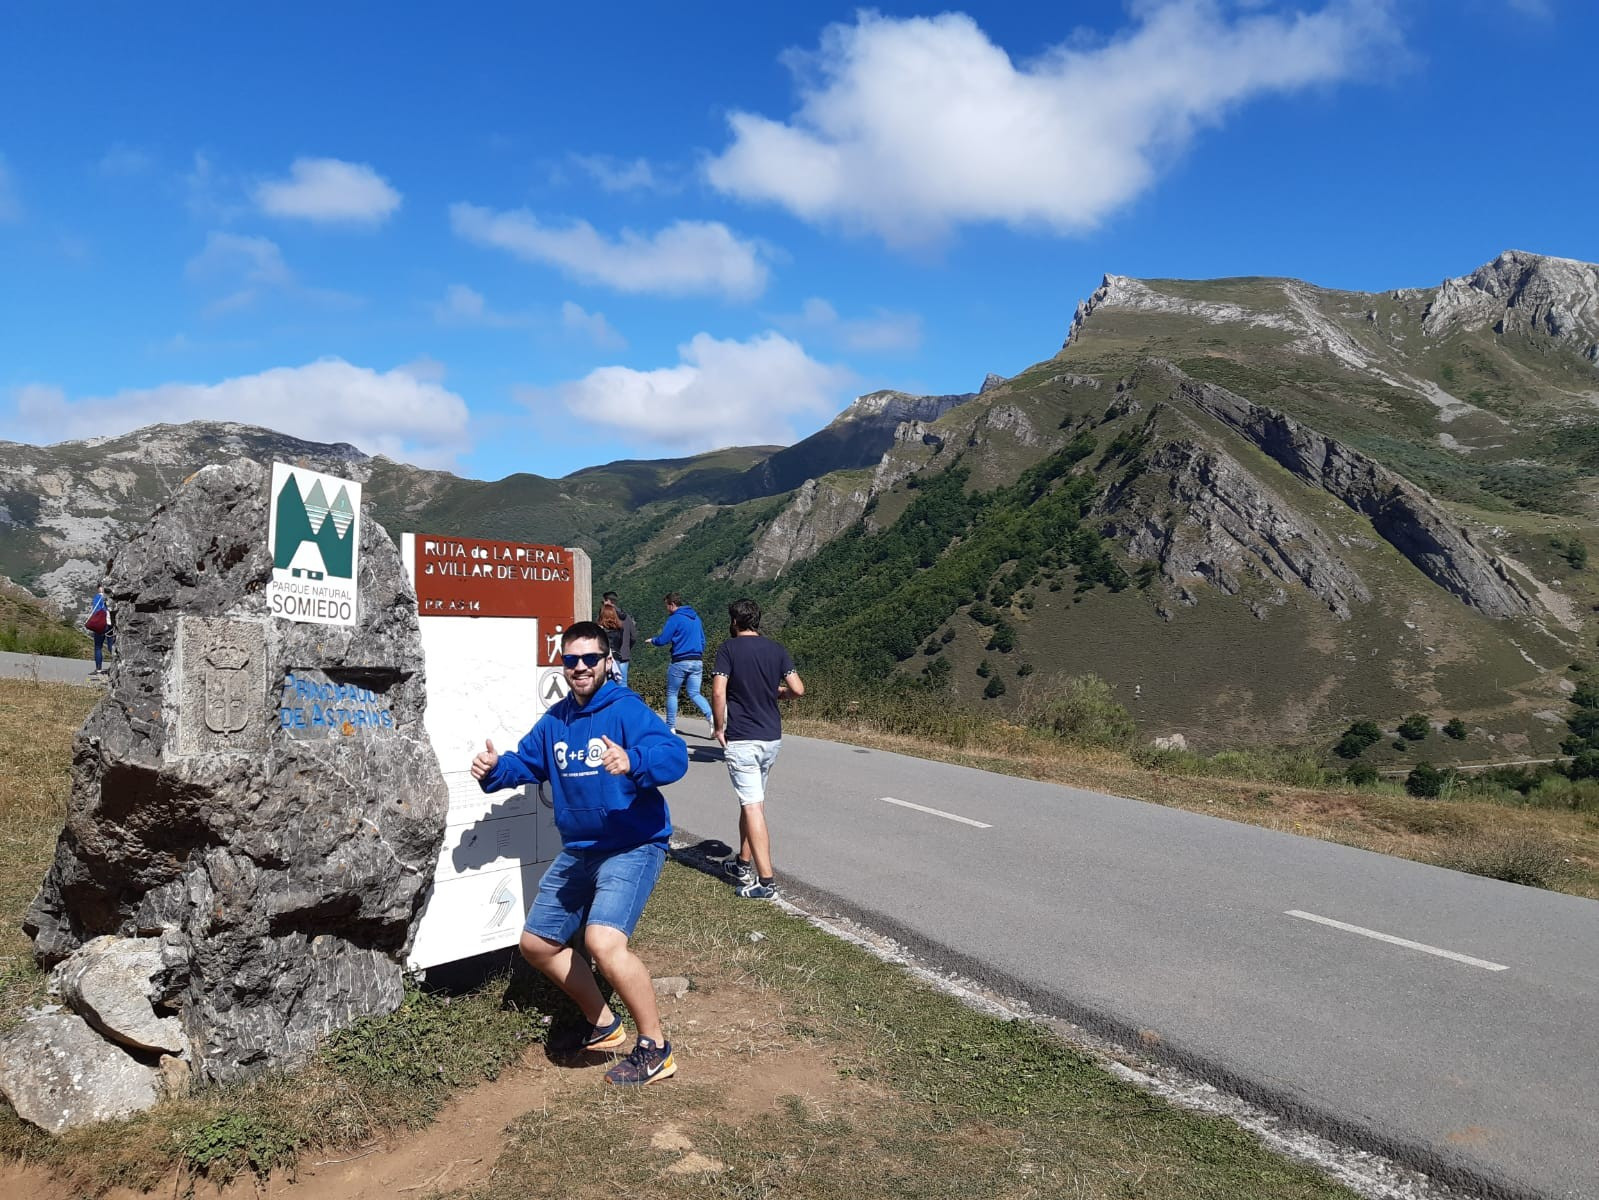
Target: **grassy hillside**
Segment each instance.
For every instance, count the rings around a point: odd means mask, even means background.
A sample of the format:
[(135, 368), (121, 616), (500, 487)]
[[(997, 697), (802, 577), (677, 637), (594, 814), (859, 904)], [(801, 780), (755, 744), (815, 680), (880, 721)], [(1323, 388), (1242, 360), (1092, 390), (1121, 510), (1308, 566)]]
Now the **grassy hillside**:
[[(1063, 351), (933, 422), (933, 439), (894, 444), (880, 473), (900, 482), (874, 492), (862, 515), (808, 560), (787, 565), (776, 579), (738, 583), (739, 562), (781, 508), (704, 508), (660, 527), (648, 553), (630, 558), (621, 538), (610, 547), (629, 596), (685, 590), (718, 630), (725, 600), (749, 592), (771, 610), (771, 626), (815, 669), (860, 687), (885, 674), (996, 713), (1012, 712), (1054, 672), (1099, 674), (1149, 733), (1181, 732), (1201, 746), (1296, 739), (1313, 743), (1363, 715), (1391, 721), (1412, 710), (1462, 717), (1481, 757), (1554, 754), (1563, 732), (1567, 664), (1586, 655), (1599, 588), (1586, 553), (1599, 539), (1588, 505), (1599, 470), (1599, 433), (1590, 421), (1599, 373), (1578, 346), (1520, 327), (1438, 326), (1433, 292), (1338, 294), (1279, 279), (1123, 282), (1099, 296)], [(1178, 393), (1184, 378), (1217, 384), (1431, 491), (1430, 512), (1511, 579), (1533, 602), (1530, 617), (1494, 620), (1433, 582), (1416, 547), (1392, 542), (1344, 498), (1289, 471), (1269, 452)], [(1350, 597), (1308, 582), (1309, 574), (1344, 580)], [(1406, 752), (1382, 747), (1372, 754), (1402, 763)]]

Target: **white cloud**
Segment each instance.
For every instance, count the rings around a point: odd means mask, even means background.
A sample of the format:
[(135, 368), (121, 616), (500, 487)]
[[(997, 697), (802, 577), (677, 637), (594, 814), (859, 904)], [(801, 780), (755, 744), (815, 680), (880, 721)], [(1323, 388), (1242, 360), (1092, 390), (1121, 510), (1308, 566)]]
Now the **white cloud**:
[(662, 186), (649, 162), (643, 158), (625, 161), (604, 155), (585, 155), (571, 154), (570, 158), (572, 162), (590, 176), (607, 192), (624, 192), (638, 190), (656, 190)]
[(879, 309), (870, 317), (843, 318), (826, 299), (813, 297), (806, 300), (798, 313), (779, 316), (773, 319), (781, 328), (811, 334), (849, 351), (861, 353), (891, 353), (912, 351), (920, 347), (922, 339), (922, 323), (920, 315)]
[(561, 308), (561, 323), (564, 331), (584, 337), (596, 347), (603, 349), (620, 349), (626, 346), (626, 341), (601, 312), (589, 313), (573, 301), (564, 301)]
[(20, 221), (22, 214), (22, 206), (10, 173), (4, 154), (0, 152), (0, 222)]
[(446, 288), (444, 299), (432, 306), (435, 319), (442, 325), (481, 326), (491, 328), (530, 328), (538, 324), (533, 314), (500, 312), (490, 307), (485, 296), (467, 285), (453, 284)]
[(581, 379), (546, 389), (521, 389), (518, 397), (534, 408), (552, 398), (576, 416), (613, 429), (632, 444), (649, 443), (674, 453), (696, 452), (730, 445), (788, 443), (796, 439), (795, 420), (813, 421), (839, 411), (854, 380), (848, 369), (811, 360), (801, 345), (770, 330), (747, 341), (719, 340), (703, 332), (679, 348), (679, 364), (647, 371), (618, 366), (600, 367)]
[(746, 200), (772, 202), (809, 221), (837, 221), (901, 245), (936, 239), (963, 222), (992, 222), (1069, 234), (1088, 230), (1152, 185), (1161, 164), (1247, 99), (1345, 80), (1399, 42), (1387, 0), (1331, 0), (1317, 13), (1276, 13), (1254, 6), (1234, 14), (1218, 0), (1145, 0), (1133, 7), (1136, 24), (1113, 40), (1089, 46), (1080, 39), (1055, 47), (1031, 62), (1017, 64), (967, 16), (959, 13), (901, 20), (863, 11), (854, 24), (828, 27), (816, 52), (789, 57), (799, 92), (799, 107), (786, 123), (741, 110), (730, 115), (733, 143), (704, 166), (711, 185)]
[(261, 211), (269, 215), (321, 222), (368, 225), (378, 225), (401, 206), (402, 196), (369, 165), (328, 158), (298, 158), (291, 164), (290, 178), (263, 182), (255, 188), (254, 198)]
[(364, 303), (360, 297), (336, 290), (311, 287), (301, 284), (286, 263), (277, 244), (269, 238), (212, 231), (208, 236), (204, 249), (187, 262), (184, 274), (192, 283), (221, 292), (219, 297), (206, 306), (205, 315), (214, 317), (249, 308), (268, 293), (277, 292), (327, 308), (353, 309)]
[(121, 142), (112, 145), (97, 163), (97, 170), (103, 175), (124, 177), (142, 175), (150, 171), (154, 165), (154, 159), (148, 152)]
[(232, 234), (212, 231), (208, 236), (205, 248), (186, 263), (185, 275), (192, 282), (223, 289), (225, 293), (207, 307), (207, 315), (219, 315), (249, 307), (267, 290), (292, 288), (295, 279), (275, 242), (263, 237)]
[(715, 222), (679, 221), (649, 236), (625, 229), (613, 240), (582, 220), (558, 228), (545, 225), (525, 210), (498, 213), (479, 206), (459, 202), (450, 207), (451, 226), (457, 235), (476, 244), (502, 249), (526, 261), (547, 264), (580, 281), (607, 286), (623, 292), (674, 295), (719, 294), (732, 299), (752, 298), (765, 290), (769, 271), (757, 244), (736, 237), (725, 225)]
[(60, 388), (34, 384), (13, 391), (13, 421), (26, 438), (47, 441), (122, 434), (152, 423), (179, 423), (195, 420), (223, 420), (263, 426), (293, 436), (323, 442), (349, 441), (365, 451), (426, 467), (450, 468), (467, 448), (467, 406), (417, 364), (381, 373), (331, 357), (298, 367), (281, 367), (212, 384), (170, 383), (147, 389), (127, 389), (110, 396), (69, 399)]

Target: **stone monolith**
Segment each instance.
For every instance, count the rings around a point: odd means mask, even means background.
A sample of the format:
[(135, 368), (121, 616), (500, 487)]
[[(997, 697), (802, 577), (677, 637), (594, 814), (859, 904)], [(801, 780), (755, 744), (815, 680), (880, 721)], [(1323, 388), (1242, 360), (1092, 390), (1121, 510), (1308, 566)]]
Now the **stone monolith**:
[(424, 727), (425, 684), (414, 594), (396, 547), (368, 512), (359, 518), (356, 625), (301, 624), (269, 616), (264, 593), (274, 568), (267, 544), (269, 471), (256, 462), (205, 467), (187, 480), (112, 561), (108, 591), (116, 612), (122, 658), (106, 694), (75, 738), (68, 816), (52, 866), (24, 922), (41, 966), (52, 966), (97, 935), (160, 939), (165, 1010), (180, 1018), (198, 1077), (225, 1081), (300, 1059), (328, 1032), (363, 1016), (392, 1011), (402, 998), (403, 957), (441, 846), (449, 799)]

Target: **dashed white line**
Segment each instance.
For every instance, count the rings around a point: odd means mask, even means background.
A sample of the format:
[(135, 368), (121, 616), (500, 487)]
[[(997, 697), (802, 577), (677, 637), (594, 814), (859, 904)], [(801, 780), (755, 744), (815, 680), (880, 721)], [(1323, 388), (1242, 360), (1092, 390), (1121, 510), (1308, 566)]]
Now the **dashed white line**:
[(978, 828), (987, 829), (994, 826), (973, 819), (907, 801), (885, 796), (880, 798), (884, 802), (932, 815)]
[(1299, 910), (1287, 910), (1284, 915), (1306, 920), (1395, 945), (1492, 971), (1502, 971), (1510, 969), (1505, 965), (1440, 948)]

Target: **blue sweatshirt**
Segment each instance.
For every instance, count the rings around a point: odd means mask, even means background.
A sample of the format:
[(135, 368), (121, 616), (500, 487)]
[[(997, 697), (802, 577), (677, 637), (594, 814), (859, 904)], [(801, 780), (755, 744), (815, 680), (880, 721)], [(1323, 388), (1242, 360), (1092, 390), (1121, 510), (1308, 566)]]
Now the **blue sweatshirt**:
[(703, 657), (705, 642), (703, 627), (699, 617), (693, 608), (687, 605), (680, 605), (667, 618), (660, 633), (650, 640), (651, 644), (661, 646), (670, 643), (672, 660), (689, 659), (698, 659)]
[[(513, 752), (502, 753), (495, 767), (479, 783), (485, 793), (548, 780), (553, 799), (555, 821), (567, 851), (619, 852), (647, 844), (667, 845), (673, 825), (660, 787), (684, 777), (688, 764), (687, 749), (637, 693), (607, 680), (583, 707), (567, 696), (542, 716)], [(627, 774), (613, 776), (599, 763), (604, 751), (603, 736), (627, 750), (632, 766)]]

